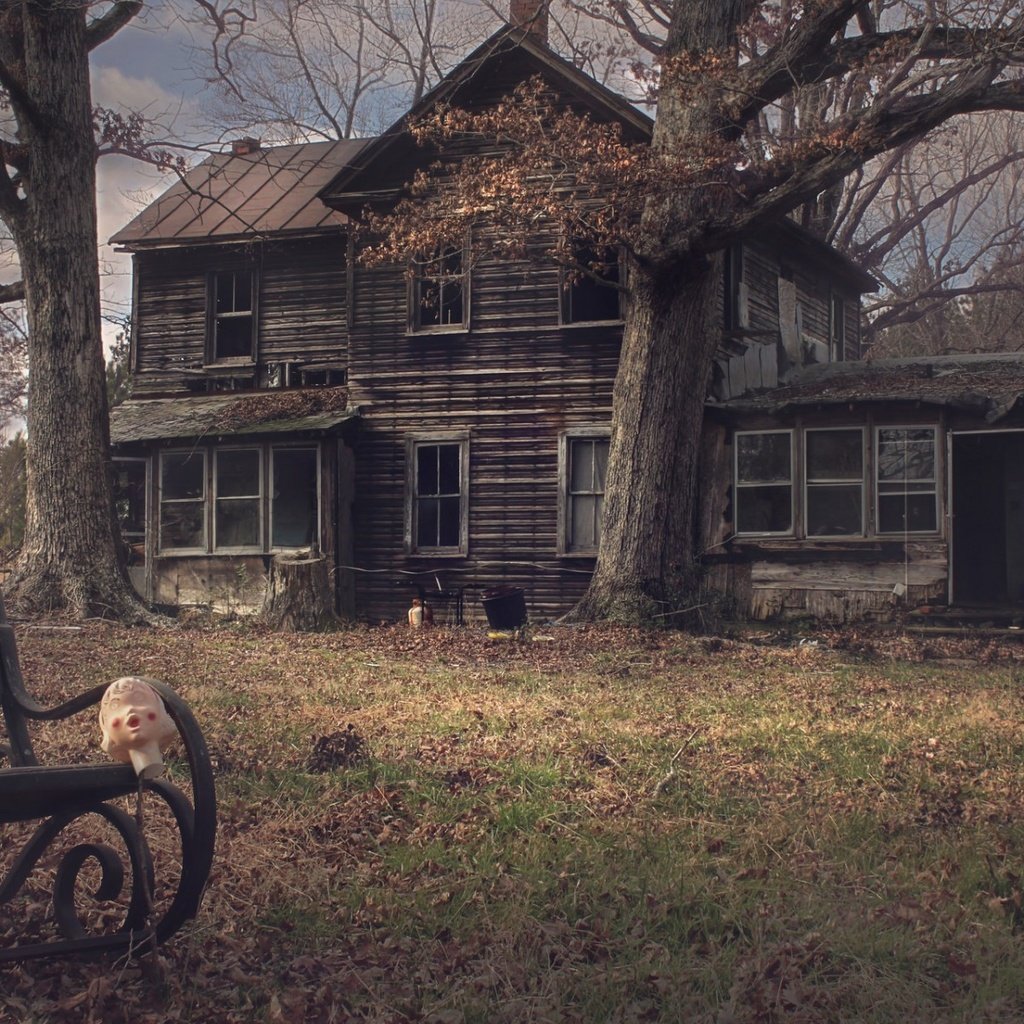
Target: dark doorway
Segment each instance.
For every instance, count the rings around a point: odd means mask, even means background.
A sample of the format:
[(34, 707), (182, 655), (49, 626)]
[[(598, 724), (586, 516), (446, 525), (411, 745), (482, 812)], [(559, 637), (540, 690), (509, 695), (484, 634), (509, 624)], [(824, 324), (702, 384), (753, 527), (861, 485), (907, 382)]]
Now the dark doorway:
[(1024, 433), (956, 434), (953, 440), (953, 600), (958, 604), (1024, 604)]

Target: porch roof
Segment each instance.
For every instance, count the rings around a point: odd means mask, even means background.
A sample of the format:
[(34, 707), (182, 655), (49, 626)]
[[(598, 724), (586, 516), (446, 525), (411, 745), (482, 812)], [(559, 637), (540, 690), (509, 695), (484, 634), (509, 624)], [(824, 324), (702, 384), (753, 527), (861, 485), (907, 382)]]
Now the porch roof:
[(739, 398), (720, 403), (709, 403), (710, 407), (739, 412), (778, 413), (789, 407), (877, 402), (924, 403), (955, 408), (982, 416), (991, 423), (1007, 415), (1024, 396), (1024, 352), (985, 353), (856, 361), (807, 366), (795, 372), (777, 387), (758, 395)]
[(349, 406), (346, 388), (324, 388), (312, 390), (131, 399), (111, 411), (111, 442), (115, 444), (150, 441), (300, 432), (326, 432), (355, 417), (359, 411)]

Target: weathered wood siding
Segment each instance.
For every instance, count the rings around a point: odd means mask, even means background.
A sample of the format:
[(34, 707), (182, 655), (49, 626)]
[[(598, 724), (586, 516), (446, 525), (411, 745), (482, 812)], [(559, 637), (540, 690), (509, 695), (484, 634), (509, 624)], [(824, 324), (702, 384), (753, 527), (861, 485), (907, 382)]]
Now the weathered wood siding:
[[(534, 620), (567, 610), (584, 591), (593, 560), (558, 556), (558, 440), (562, 430), (581, 425), (608, 426), (611, 416), (611, 392), (621, 338), (621, 326), (558, 327), (559, 288), (556, 268), (513, 268), (482, 257), (473, 265), (471, 330), (440, 334), (406, 334), (406, 282), (401, 268), (356, 270), (349, 375), (351, 400), (364, 409), (356, 454), (355, 527), (357, 606), (361, 615), (392, 620), (405, 614), (416, 581), (428, 588), (467, 586), (466, 613), (480, 615), (479, 591), (494, 585), (509, 583), (525, 587), (530, 615)], [(469, 436), (469, 553), (464, 559), (404, 554), (406, 503), (406, 446), (408, 438), (444, 433)]]
[(166, 249), (139, 253), (136, 260), (137, 285), (134, 395), (186, 393), (203, 380), (207, 324), (207, 279), (215, 271), (254, 268), (259, 276), (257, 304), (257, 362), (329, 360), (344, 364), (347, 349), (345, 243), (343, 235), (335, 232), (322, 238), (258, 243), (248, 246), (212, 246), (190, 249)]

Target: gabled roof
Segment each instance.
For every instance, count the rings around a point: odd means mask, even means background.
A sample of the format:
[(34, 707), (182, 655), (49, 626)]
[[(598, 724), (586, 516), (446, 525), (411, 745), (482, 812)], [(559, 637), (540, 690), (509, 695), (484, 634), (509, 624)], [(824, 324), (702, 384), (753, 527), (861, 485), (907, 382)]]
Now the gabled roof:
[(111, 440), (114, 445), (148, 441), (187, 440), (246, 435), (267, 435), (288, 432), (325, 432), (356, 416), (357, 410), (349, 406), (345, 388), (324, 388), (311, 390), (189, 396), (157, 399), (130, 399), (111, 411)]
[(346, 140), (260, 148), (244, 155), (220, 154), (208, 158), (185, 176), (111, 238), (111, 242), (133, 248), (200, 242), (230, 241), (270, 233), (305, 233), (342, 228), (349, 220), (343, 213), (326, 208), (317, 194), (364, 146), (367, 140)]
[(641, 138), (650, 137), (654, 122), (621, 96), (595, 80), (561, 57), (523, 28), (505, 26), (497, 31), (467, 57), (434, 88), (378, 138), (374, 139), (322, 191), (323, 200), (330, 202), (331, 197), (362, 201), (392, 195), (395, 189), (377, 190), (370, 169), (404, 141), (408, 140), (408, 124), (421, 118), (438, 103), (465, 102), (468, 90), (476, 80), (486, 83), (485, 66), (511, 54), (525, 61), (531, 74), (540, 73), (557, 79), (560, 87), (599, 118), (619, 120)]
[(1007, 415), (1024, 397), (1024, 352), (985, 353), (856, 361), (808, 366), (798, 371), (783, 384), (756, 397), (741, 398), (710, 406), (737, 412), (758, 412), (777, 413), (795, 407), (845, 405), (856, 402), (897, 402), (951, 407), (982, 416), (991, 423)]

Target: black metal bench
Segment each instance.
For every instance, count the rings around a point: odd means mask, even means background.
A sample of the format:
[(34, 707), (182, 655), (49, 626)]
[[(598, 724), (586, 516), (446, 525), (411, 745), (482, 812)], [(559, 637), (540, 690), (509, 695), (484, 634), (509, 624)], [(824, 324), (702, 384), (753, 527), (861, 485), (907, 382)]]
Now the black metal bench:
[[(107, 842), (85, 841), (73, 846), (63, 843), (53, 880), (52, 902), (57, 934), (51, 941), (30, 941), (0, 950), (0, 963), (47, 956), (92, 953), (142, 952), (167, 939), (197, 912), (212, 864), (216, 826), (216, 799), (210, 760), (203, 736), (187, 704), (170, 687), (151, 679), (146, 680), (159, 694), (178, 731), (190, 773), (190, 795), (163, 777), (141, 782), (130, 764), (40, 765), (32, 748), (28, 721), (60, 721), (99, 703), (106, 689), (104, 684), (49, 710), (28, 696), (22, 681), (14, 635), (0, 596), (0, 697), (7, 738), (0, 737), (0, 773), (0, 825), (39, 821), (0, 883), (0, 905), (8, 902), (23, 889), (41, 858), (71, 824), (95, 814), (117, 832), (124, 850), (117, 850)], [(169, 807), (180, 844), (180, 874), (170, 882), (170, 891), (153, 906), (157, 882), (153, 859), (144, 831), (155, 799)], [(92, 896), (96, 900), (116, 900), (124, 890), (125, 868), (130, 869), (131, 883), (120, 902), (123, 919), (97, 934), (88, 932), (75, 906), (80, 872), (89, 861), (98, 866), (100, 881)], [(141, 794), (145, 814), (131, 813), (113, 799)]]

